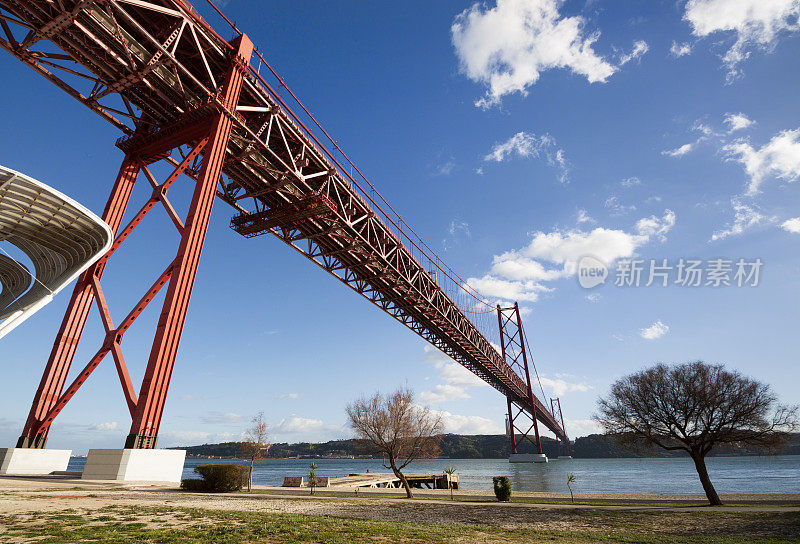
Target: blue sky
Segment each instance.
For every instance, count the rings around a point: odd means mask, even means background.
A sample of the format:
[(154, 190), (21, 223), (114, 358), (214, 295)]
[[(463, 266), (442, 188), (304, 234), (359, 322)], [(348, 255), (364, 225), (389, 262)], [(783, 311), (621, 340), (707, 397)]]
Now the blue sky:
[[(799, 402), (797, 309), (800, 304), (800, 87), (800, 2), (793, 0), (588, 1), (504, 0), (498, 2), (294, 3), (263, 9), (260, 3), (232, 0), (224, 7), (402, 216), (463, 276), (493, 300), (519, 300), (545, 393), (561, 396), (570, 436), (592, 433), (595, 401), (616, 378), (656, 362), (717, 361), (772, 384), (783, 402)], [(503, 432), (504, 400), (393, 320), (273, 238), (242, 239), (228, 229), (231, 209), (216, 203), (162, 424), (161, 446), (238, 439), (252, 414), (264, 410), (275, 441), (321, 440), (346, 436), (344, 405), (359, 395), (408, 383), (430, 407), (445, 411), (449, 431), (468, 433)], [(0, 163), (51, 184), (100, 214), (122, 156), (113, 144), (118, 132), (8, 54), (0, 57), (3, 128), (0, 132)], [(0, 444), (12, 445), (18, 437), (68, 299), (66, 292), (7, 337), (1, 346)], [(55, 422), (48, 445), (82, 452), (91, 447), (121, 447), (130, 422), (111, 359), (99, 367)], [(178, 240), (166, 215), (155, 209), (111, 262), (103, 284), (114, 318), (120, 320), (173, 255)], [(615, 287), (615, 277), (626, 259), (642, 260), (645, 284), (650, 261), (733, 261), (762, 263), (758, 286), (680, 286), (674, 267), (668, 285)], [(141, 380), (158, 308), (153, 305), (124, 338), (123, 349), (135, 383)], [(574, 270), (583, 255), (593, 255), (611, 267), (605, 283), (588, 290), (580, 286)], [(74, 365), (81, 368), (99, 344), (100, 321), (93, 315)], [(184, 182), (170, 192), (177, 206), (186, 205), (189, 187)], [(220, 30), (220, 20), (200, 3), (197, 8)], [(143, 182), (133, 196), (139, 203), (149, 196)]]

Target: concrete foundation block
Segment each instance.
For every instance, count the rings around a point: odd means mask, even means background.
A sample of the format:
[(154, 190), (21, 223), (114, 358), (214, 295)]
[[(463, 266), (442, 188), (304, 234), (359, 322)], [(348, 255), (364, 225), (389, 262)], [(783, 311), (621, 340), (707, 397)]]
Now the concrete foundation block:
[(509, 462), (514, 463), (547, 463), (548, 459), (545, 454), (511, 454), (509, 458)]
[(87, 458), (81, 479), (94, 480), (136, 481), (165, 482), (176, 483), (180, 482), (186, 454), (185, 450), (137, 449), (90, 449)]
[(0, 448), (0, 475), (48, 475), (57, 471), (66, 471), (72, 450), (41, 449), (31, 448)]

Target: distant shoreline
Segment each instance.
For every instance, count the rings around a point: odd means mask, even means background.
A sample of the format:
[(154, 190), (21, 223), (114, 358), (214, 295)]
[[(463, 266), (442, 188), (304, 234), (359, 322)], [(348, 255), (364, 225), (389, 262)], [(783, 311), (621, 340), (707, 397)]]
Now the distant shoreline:
[[(352, 439), (315, 443), (304, 442), (296, 443), (276, 443), (271, 445), (268, 458), (277, 459), (323, 459), (327, 458), (354, 459), (381, 459), (380, 455), (365, 449), (362, 443)], [(462, 435), (448, 434), (442, 436), (440, 459), (508, 459), (510, 452), (509, 438), (505, 435)], [(662, 458), (689, 457), (685, 452), (668, 452), (664, 450), (649, 450), (636, 452), (626, 449), (607, 436), (593, 434), (575, 439), (570, 445), (570, 453), (574, 458), (591, 459), (614, 458)], [(188, 457), (209, 458), (242, 458), (242, 442), (224, 442), (215, 444), (173, 447), (167, 449), (185, 449)], [(718, 449), (711, 455), (716, 457), (773, 455), (777, 453), (753, 447)], [(542, 451), (552, 460), (560, 455), (557, 443), (553, 438), (541, 437)], [(795, 433), (786, 448), (776, 454), (785, 455), (800, 455), (800, 433)], [(534, 453), (532, 444), (521, 441), (518, 453)]]

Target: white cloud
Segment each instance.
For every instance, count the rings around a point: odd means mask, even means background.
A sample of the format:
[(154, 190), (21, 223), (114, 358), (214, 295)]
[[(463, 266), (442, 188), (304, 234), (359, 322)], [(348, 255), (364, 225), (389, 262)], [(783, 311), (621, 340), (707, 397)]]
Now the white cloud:
[(604, 207), (609, 208), (612, 216), (618, 216), (623, 215), (629, 212), (636, 210), (636, 206), (632, 205), (626, 206), (620, 203), (618, 197), (612, 196), (606, 199), (604, 203)]
[(576, 221), (578, 225), (585, 223), (596, 223), (596, 220), (591, 217), (585, 209), (579, 209), (578, 212)]
[(436, 411), (434, 412), (441, 415), (445, 428), (445, 433), (462, 434), (500, 434), (505, 433), (504, 424), (481, 416), (468, 416), (456, 414), (446, 411)]
[(240, 415), (235, 413), (225, 413), (217, 411), (212, 411), (201, 417), (200, 420), (205, 424), (227, 424), (240, 422), (244, 418)]
[(734, 197), (731, 201), (731, 203), (735, 213), (734, 220), (723, 229), (717, 230), (712, 234), (711, 241), (715, 241), (727, 238), (727, 237), (741, 234), (748, 229), (766, 221), (773, 221), (775, 218), (769, 218), (762, 214), (753, 206), (745, 204), (738, 198)]
[(590, 434), (601, 434), (602, 430), (597, 421), (592, 419), (573, 419), (565, 418), (565, 425), (568, 436), (575, 438), (589, 435)]
[(633, 60), (639, 60), (645, 54), (649, 51), (649, 47), (647, 43), (641, 40), (635, 42), (631, 53), (622, 55), (620, 58), (618, 65), (620, 67), (624, 65)]
[(480, 292), (488, 296), (493, 297), (505, 301), (534, 302), (538, 300), (541, 293), (549, 292), (553, 290), (534, 281), (512, 281), (499, 277), (488, 274), (480, 278), (468, 278), (467, 283)]
[(641, 180), (637, 177), (631, 177), (623, 179), (620, 183), (620, 185), (624, 187), (630, 187), (634, 186), (639, 185), (641, 184)]
[(558, 11), (564, 0), (497, 0), (496, 6), (492, 7), (477, 2), (458, 15), (451, 27), (452, 39), (462, 72), (470, 79), (488, 87), (485, 96), (476, 102), (476, 106), (487, 107), (497, 104), (504, 95), (518, 92), (525, 96), (530, 86), (535, 84), (543, 71), (556, 68), (568, 69), (592, 82), (604, 82), (618, 69), (595, 52), (593, 46), (599, 37), (599, 32), (587, 34), (584, 30), (584, 19), (578, 16), (564, 17)]
[(731, 114), (733, 113), (727, 113), (725, 116), (724, 121), (729, 127), (729, 132), (733, 132), (739, 130), (745, 129), (756, 123), (749, 119), (745, 114), (741, 113)]
[(521, 157), (539, 157), (541, 150), (546, 147), (554, 144), (554, 140), (547, 134), (540, 136), (523, 132), (519, 132), (504, 142), (495, 144), (490, 153), (483, 157), (485, 161), (503, 162), (507, 157), (516, 154)]
[(665, 155), (673, 157), (680, 157), (685, 155), (690, 152), (693, 148), (694, 144), (688, 143), (674, 149), (662, 151), (662, 155)]
[(470, 238), (471, 236), (469, 225), (467, 222), (460, 220), (452, 220), (449, 226), (448, 231), (451, 236), (455, 236), (460, 233), (464, 235), (465, 237)]
[(444, 382), (450, 385), (466, 387), (478, 387), (488, 385), (484, 381), (461, 365), (455, 362), (450, 362), (440, 367), (441, 372), (440, 377)]
[(451, 159), (437, 166), (436, 171), (437, 175), (449, 176), (452, 172), (455, 167), (455, 160)]
[(462, 387), (446, 384), (437, 384), (432, 391), (422, 391), (419, 396), (422, 402), (428, 404), (434, 404), (452, 400), (465, 399), (471, 398), (464, 388)]
[(689, 0), (686, 5), (684, 18), (692, 27), (693, 35), (703, 38), (718, 32), (734, 32), (737, 39), (722, 57), (723, 62), (728, 71), (727, 78), (729, 83), (742, 73), (738, 65), (749, 57), (754, 46), (768, 51), (774, 47), (780, 34), (794, 32), (800, 29), (800, 0)]
[(568, 392), (586, 392), (594, 388), (583, 382), (569, 382), (559, 377), (552, 379), (541, 375), (540, 379), (542, 386), (552, 390), (553, 393), (557, 398)]
[(635, 225), (633, 232), (598, 227), (590, 231), (575, 229), (566, 231), (556, 230), (549, 233), (535, 232), (529, 244), (518, 250), (512, 250), (495, 256), (489, 273), (480, 278), (469, 278), (468, 283), (487, 296), (507, 300), (535, 302), (541, 293), (553, 290), (541, 283), (573, 276), (579, 258), (586, 255), (593, 255), (611, 266), (617, 259), (631, 257), (636, 249), (654, 239), (663, 240), (667, 232), (672, 229), (676, 221), (675, 213), (667, 209), (662, 217), (653, 216), (640, 219)]
[(699, 119), (694, 121), (690, 129), (690, 132), (699, 133), (699, 135), (694, 141), (682, 145), (676, 148), (662, 151), (661, 154), (667, 156), (679, 158), (686, 155), (695, 149), (698, 145), (711, 139), (714, 137), (718, 137), (722, 134), (717, 133), (713, 128)]
[(795, 217), (797, 218), (792, 218), (785, 221), (781, 224), (781, 228), (782, 228), (788, 232), (800, 234), (800, 217)]
[(635, 227), (640, 236), (644, 237), (649, 240), (650, 238), (655, 237), (662, 242), (666, 240), (666, 233), (670, 231), (676, 222), (676, 214), (672, 211), (667, 209), (661, 218), (653, 215), (647, 218), (643, 218), (637, 221)]
[(434, 386), (433, 390), (420, 393), (420, 398), (424, 403), (433, 404), (451, 400), (471, 398), (466, 389), (470, 387), (481, 387), (489, 385), (476, 375), (433, 346), (424, 346), (425, 360), (432, 363), (439, 372), (439, 379), (445, 383)]
[(115, 421), (113, 422), (94, 423), (89, 426), (90, 430), (99, 431), (112, 431), (118, 429), (118, 422)]
[(305, 418), (295, 415), (291, 415), (290, 417), (282, 419), (274, 428), (275, 434), (298, 434), (318, 431), (323, 430), (324, 425), (322, 420)]
[(470, 225), (466, 221), (455, 219), (451, 221), (447, 230), (448, 235), (442, 240), (442, 244), (445, 250), (447, 250), (459, 244), (462, 240), (471, 239), (471, 234)]
[(702, 136), (698, 141), (698, 142), (706, 140), (708, 137), (716, 135), (715, 134), (714, 130), (708, 125), (697, 119), (692, 125), (691, 130), (697, 132), (701, 132)]
[(723, 147), (722, 151), (727, 154), (729, 160), (734, 160), (741, 163), (750, 177), (750, 181), (747, 192), (751, 195), (758, 193), (761, 185), (769, 176), (791, 183), (800, 179), (800, 129), (782, 131), (776, 135), (766, 144), (757, 150), (746, 139), (739, 139), (734, 142)]
[(548, 134), (539, 136), (522, 131), (517, 133), (504, 142), (495, 144), (489, 154), (484, 157), (484, 161), (501, 162), (515, 155), (524, 158), (545, 158), (549, 165), (559, 169), (559, 181), (563, 183), (567, 181), (569, 164), (565, 157), (564, 151), (558, 147), (554, 138)]
[(659, 320), (654, 323), (649, 327), (641, 329), (639, 331), (640, 336), (645, 339), (650, 340), (654, 340), (659, 338), (667, 334), (670, 329), (670, 327)]
[(274, 398), (281, 400), (288, 399), (296, 399), (300, 396), (296, 393), (286, 393), (278, 395)]
[(223, 432), (214, 434), (214, 441), (218, 443), (221, 442), (246, 441), (247, 439), (246, 433), (242, 432), (237, 433), (235, 432)]
[(673, 40), (670, 50), (671, 55), (676, 58), (691, 54), (692, 50), (692, 46), (689, 42), (679, 43)]
[(186, 394), (181, 396), (181, 400), (189, 401), (198, 400), (206, 400), (212, 397), (210, 397), (206, 395), (196, 394)]
[(597, 293), (593, 293), (591, 294), (590, 294), (585, 297), (587, 301), (594, 303), (598, 302), (601, 300), (602, 296)]

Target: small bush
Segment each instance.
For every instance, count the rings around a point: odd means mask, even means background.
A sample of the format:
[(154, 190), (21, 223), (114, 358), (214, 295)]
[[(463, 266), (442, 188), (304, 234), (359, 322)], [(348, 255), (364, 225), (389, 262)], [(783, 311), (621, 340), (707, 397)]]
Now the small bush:
[(181, 482), (181, 489), (185, 491), (195, 491), (193, 492), (201, 491), (205, 491), (205, 482), (201, 479), (192, 478), (194, 479), (183, 479)]
[(508, 501), (511, 496), (511, 486), (510, 482), (508, 478), (504, 476), (500, 476), (496, 477), (493, 477), (493, 482), (494, 492), (496, 496), (499, 501)]
[(181, 481), (181, 488), (188, 491), (229, 492), (240, 490), (248, 483), (249, 477), (249, 467), (244, 465), (234, 464), (203, 464), (195, 467), (194, 472), (200, 475), (202, 479), (186, 479)]

